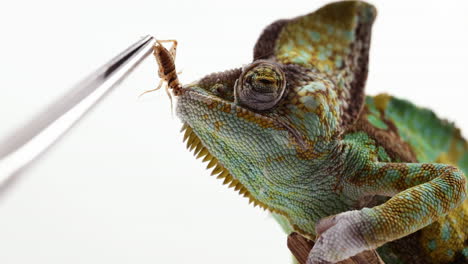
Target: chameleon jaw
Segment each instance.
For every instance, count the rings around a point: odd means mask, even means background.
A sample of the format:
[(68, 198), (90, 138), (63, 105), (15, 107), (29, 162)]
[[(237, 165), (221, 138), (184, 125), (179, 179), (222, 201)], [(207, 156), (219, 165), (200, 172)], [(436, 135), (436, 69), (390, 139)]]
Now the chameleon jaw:
[(221, 164), (217, 158), (212, 155), (206, 147), (205, 147), (200, 139), (193, 130), (187, 123), (184, 123), (181, 130), (184, 133), (183, 140), (186, 144), (187, 149), (192, 152), (197, 159), (202, 158), (202, 162), (208, 162), (207, 169), (212, 169), (211, 175), (219, 179), (223, 180), (223, 185), (228, 185), (228, 188), (232, 188), (236, 191), (241, 195), (249, 199), (249, 204), (253, 204), (254, 207), (258, 206), (264, 210), (268, 210), (274, 213), (285, 215), (284, 213), (277, 210), (269, 207), (265, 204), (259, 201), (254, 197), (250, 193), (244, 185), (238, 180)]
[(276, 124), (275, 120), (269, 117), (255, 113), (236, 104), (210, 94), (210, 95), (200, 92), (191, 87), (183, 88), (183, 93), (178, 97), (177, 112), (179, 116), (184, 122), (181, 131), (184, 132), (183, 140), (186, 144), (187, 149), (192, 152), (197, 159), (202, 158), (202, 162), (208, 162), (207, 169), (212, 170), (211, 175), (219, 179), (223, 180), (223, 185), (228, 185), (228, 188), (233, 188), (241, 195), (249, 199), (249, 203), (269, 211), (283, 215), (287, 215), (285, 213), (270, 207), (264, 203), (255, 198), (249, 191), (237, 178), (233, 176), (225, 166), (211, 153), (197, 134), (187, 121), (188, 118), (185, 113), (189, 109), (181, 109), (193, 102), (200, 103), (213, 110), (236, 115), (239, 117), (243, 117), (251, 121), (255, 119), (261, 124), (265, 125), (270, 124)]
[(186, 144), (187, 149), (192, 152), (197, 159), (203, 158), (201, 162), (208, 162), (207, 169), (212, 169), (211, 176), (216, 176), (217, 179), (223, 180), (223, 185), (228, 185), (228, 188), (233, 188), (242, 196), (248, 198), (249, 204), (253, 204), (254, 207), (259, 206), (261, 209), (270, 211), (272, 213), (280, 215), (286, 218), (296, 232), (298, 232), (302, 235), (310, 239), (315, 239), (314, 235), (300, 228), (297, 224), (292, 224), (289, 215), (285, 212), (271, 207), (255, 198), (244, 185), (231, 174), (228, 169), (224, 167), (218, 159), (212, 155), (188, 123), (184, 122), (180, 132), (184, 132), (183, 140)]

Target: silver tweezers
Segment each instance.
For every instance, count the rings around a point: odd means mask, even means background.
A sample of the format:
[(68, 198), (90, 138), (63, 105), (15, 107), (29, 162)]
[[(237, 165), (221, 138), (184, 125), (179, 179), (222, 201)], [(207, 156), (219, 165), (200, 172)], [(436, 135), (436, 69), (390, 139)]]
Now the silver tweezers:
[(63, 96), (51, 104), (28, 123), (11, 135), (0, 142), (0, 192), (4, 191), (14, 178), (13, 176), (17, 174), (27, 167), (30, 163), (43, 153), (79, 120), (110, 91), (122, 80), (145, 58), (150, 55), (156, 40), (152, 36), (147, 36), (132, 45), (91, 74), (71, 89)]

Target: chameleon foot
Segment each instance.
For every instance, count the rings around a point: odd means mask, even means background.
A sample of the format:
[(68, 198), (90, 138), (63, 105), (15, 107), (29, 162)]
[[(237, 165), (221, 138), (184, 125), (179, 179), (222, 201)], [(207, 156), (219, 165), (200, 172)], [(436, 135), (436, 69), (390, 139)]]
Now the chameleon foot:
[(356, 210), (357, 211), (349, 211), (330, 217), (322, 219), (317, 225), (316, 228), (318, 238), (308, 257), (307, 264), (316, 264), (335, 263), (346, 259), (371, 248), (362, 236), (362, 232), (366, 222), (361, 212)]

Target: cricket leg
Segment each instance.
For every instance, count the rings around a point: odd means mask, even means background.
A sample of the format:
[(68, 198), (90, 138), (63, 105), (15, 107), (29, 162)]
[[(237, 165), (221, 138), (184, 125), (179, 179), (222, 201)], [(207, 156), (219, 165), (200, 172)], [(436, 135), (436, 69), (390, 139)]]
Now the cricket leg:
[(148, 90), (139, 95), (139, 97), (140, 97), (145, 94), (148, 93), (156, 91), (160, 89), (164, 81), (164, 80), (161, 79), (158, 85), (155, 89)]
[(173, 43), (169, 51), (169, 52), (173, 58), (174, 62), (176, 58), (176, 52), (178, 43), (177, 40), (157, 40), (157, 41), (161, 46), (163, 42), (164, 43), (172, 42)]

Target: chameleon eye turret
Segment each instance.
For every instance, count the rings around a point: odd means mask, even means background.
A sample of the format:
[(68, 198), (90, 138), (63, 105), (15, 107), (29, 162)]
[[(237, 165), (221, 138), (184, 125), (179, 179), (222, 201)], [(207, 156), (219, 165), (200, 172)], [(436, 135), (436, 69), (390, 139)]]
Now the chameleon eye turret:
[(235, 96), (236, 102), (251, 109), (260, 111), (269, 110), (278, 104), (284, 94), (286, 87), (286, 79), (283, 71), (276, 65), (270, 62), (260, 61), (249, 65), (243, 72), (237, 81), (235, 88)]

